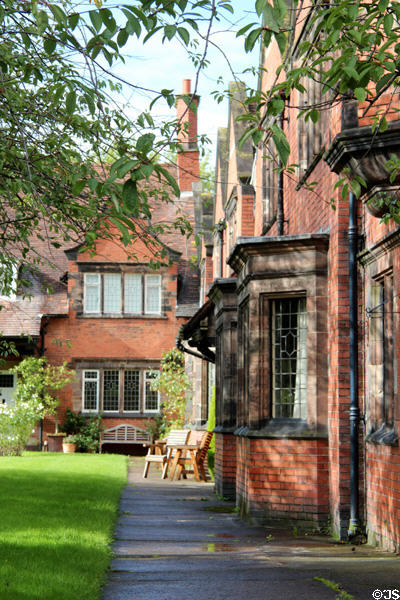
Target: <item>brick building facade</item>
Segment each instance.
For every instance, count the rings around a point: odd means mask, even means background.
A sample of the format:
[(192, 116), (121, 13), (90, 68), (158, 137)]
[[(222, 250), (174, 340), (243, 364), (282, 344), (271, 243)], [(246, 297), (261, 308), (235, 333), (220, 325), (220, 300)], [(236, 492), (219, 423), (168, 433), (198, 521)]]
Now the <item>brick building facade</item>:
[[(35, 248), (45, 259), (37, 271), (28, 275), (32, 279), (31, 300), (20, 295), (1, 299), (3, 309), (0, 313), (0, 330), (6, 339), (15, 341), (20, 354), (16, 361), (29, 354), (46, 356), (51, 364), (60, 364), (65, 361), (77, 373), (72, 383), (59, 393), (58, 421), (62, 424), (67, 407), (87, 415), (102, 413), (105, 429), (124, 423), (143, 428), (147, 420), (160, 411), (159, 393), (151, 389), (151, 381), (159, 366), (162, 354), (174, 347), (178, 330), (197, 309), (199, 300), (199, 278), (191, 260), (194, 250), (193, 243), (174, 228), (157, 236), (151, 249), (139, 236), (127, 248), (120, 242), (118, 232), (112, 237), (98, 238), (95, 255), (63, 244), (58, 250), (45, 242), (35, 241)], [(199, 154), (196, 142), (198, 96), (191, 99), (197, 106), (191, 106), (190, 80), (184, 80), (183, 93), (177, 99), (177, 114), (182, 127), (179, 137), (181, 144), (177, 166), (164, 165), (177, 180), (181, 191), (180, 198), (173, 202), (158, 201), (157, 194), (151, 196), (152, 223), (172, 223), (179, 214), (194, 224), (194, 207), (192, 185), (199, 180)], [(9, 361), (0, 375), (0, 392), (4, 401), (9, 401), (17, 377), (7, 372), (13, 361)], [(166, 254), (164, 265), (155, 270), (150, 264), (157, 258), (153, 253), (162, 247)], [(54, 433), (54, 418), (45, 418), (42, 433), (44, 442), (48, 433)], [(47, 294), (44, 290), (51, 283), (55, 293)]]
[[(238, 113), (249, 110), (243, 85), (232, 84), (227, 128), (219, 131), (216, 167), (216, 187), (213, 218), (214, 234), (205, 238), (200, 261), (205, 304), (184, 328), (181, 341), (216, 353), (216, 491), (235, 499), (242, 515), (252, 520), (313, 528), (329, 526), (340, 540), (364, 530), (370, 541), (395, 551), (400, 547), (399, 413), (399, 287), (400, 231), (397, 223), (380, 223), (378, 206), (367, 203), (374, 193), (387, 203), (398, 182), (390, 183), (385, 165), (392, 152), (398, 152), (400, 125), (397, 111), (388, 110), (389, 130), (372, 135), (370, 124), (362, 115), (363, 107), (350, 102), (327, 111), (317, 123), (297, 119), (296, 109), (285, 107), (283, 125), (291, 146), (290, 163), (298, 165), (294, 174), (280, 176), (266, 140), (253, 149), (248, 141), (240, 150), (237, 144), (244, 125), (234, 120)], [(350, 194), (345, 200), (333, 186), (345, 168), (364, 177), (368, 186), (359, 200)], [(261, 84), (265, 90), (271, 83), (266, 69)], [(290, 100), (290, 107), (303, 103), (295, 94)], [(275, 60), (273, 47), (267, 63)], [(311, 190), (305, 182), (316, 182)]]

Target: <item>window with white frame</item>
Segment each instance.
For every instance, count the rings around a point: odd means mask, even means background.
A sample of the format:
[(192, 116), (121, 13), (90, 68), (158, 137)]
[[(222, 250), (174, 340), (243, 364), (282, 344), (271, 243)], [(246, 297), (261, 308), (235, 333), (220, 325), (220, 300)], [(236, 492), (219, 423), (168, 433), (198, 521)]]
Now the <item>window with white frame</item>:
[(82, 412), (124, 413), (129, 412), (146, 413), (151, 412), (159, 412), (160, 402), (159, 392), (152, 389), (152, 383), (158, 375), (158, 371), (151, 370), (126, 368), (122, 369), (111, 368), (83, 370), (82, 375)]
[(161, 290), (162, 280), (161, 275), (155, 274), (123, 273), (84, 273), (84, 280), (83, 309), (85, 314), (98, 314), (161, 315)]
[(272, 323), (271, 334), (272, 356), (272, 414), (274, 418), (289, 418), (306, 419), (306, 393), (307, 371), (306, 340), (307, 333), (306, 312), (306, 298), (285, 298), (271, 301), (271, 315)]
[(159, 408), (159, 391), (152, 389), (152, 384), (158, 375), (156, 371), (145, 371), (145, 412), (158, 412)]
[(100, 373), (96, 370), (88, 370), (83, 372), (83, 411), (92, 412), (98, 412), (99, 408), (99, 377)]
[(84, 274), (84, 313), (99, 313), (101, 304), (101, 274)]
[(161, 275), (145, 275), (145, 314), (160, 314), (161, 310)]

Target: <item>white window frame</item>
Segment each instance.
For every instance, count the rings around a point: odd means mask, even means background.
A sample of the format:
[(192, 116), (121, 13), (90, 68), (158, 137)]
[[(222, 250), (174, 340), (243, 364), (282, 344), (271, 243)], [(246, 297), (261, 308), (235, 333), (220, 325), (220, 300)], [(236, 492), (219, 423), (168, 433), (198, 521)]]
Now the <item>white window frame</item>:
[[(102, 281), (101, 274), (97, 273), (84, 273), (84, 313), (89, 314), (101, 314), (101, 305), (102, 285)], [(87, 287), (94, 287), (97, 286), (99, 291), (98, 296), (98, 304), (96, 310), (88, 310), (87, 305)], [(97, 276), (97, 284), (92, 283), (88, 284), (88, 276), (92, 276)]]
[[(154, 314), (161, 315), (161, 286), (162, 282), (161, 275), (151, 274), (145, 274), (145, 286), (144, 309), (144, 314)], [(158, 290), (158, 309), (154, 311), (148, 310), (147, 306), (148, 292), (149, 288), (153, 288)], [(148, 282), (150, 277), (158, 277), (158, 282), (157, 286), (153, 284), (150, 285)]]
[[(100, 371), (97, 369), (86, 369), (82, 371), (82, 413), (99, 413), (99, 406), (100, 384)], [(85, 381), (96, 381), (97, 384), (96, 389), (96, 409), (89, 409), (85, 408)], [(86, 379), (85, 375), (87, 372), (96, 373), (97, 375), (96, 379), (92, 378)]]
[(149, 413), (156, 414), (160, 412), (160, 391), (155, 391), (157, 394), (157, 409), (147, 409), (147, 394), (146, 383), (154, 378), (148, 378), (148, 373), (160, 373), (157, 371), (148, 369), (143, 371), (143, 413)]

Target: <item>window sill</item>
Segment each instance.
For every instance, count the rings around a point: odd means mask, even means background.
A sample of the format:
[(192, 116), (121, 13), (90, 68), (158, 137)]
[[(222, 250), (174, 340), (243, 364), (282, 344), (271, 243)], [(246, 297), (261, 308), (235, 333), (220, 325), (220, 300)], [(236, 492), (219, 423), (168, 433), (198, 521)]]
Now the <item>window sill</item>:
[(118, 418), (122, 419), (131, 418), (145, 419), (154, 418), (155, 415), (159, 414), (159, 411), (146, 412), (128, 411), (122, 413), (120, 412), (115, 412), (109, 411), (111, 412), (97, 411), (82, 411), (82, 414), (87, 417), (100, 415), (101, 413), (102, 419), (114, 418)]
[(377, 429), (371, 428), (365, 439), (365, 441), (372, 444), (379, 445), (398, 446), (399, 438), (396, 429), (393, 425), (388, 425), (384, 423)]
[(167, 320), (169, 316), (162, 314), (144, 314), (142, 315), (125, 313), (121, 314), (95, 313), (77, 313), (76, 317), (83, 319), (120, 319), (141, 320), (146, 319)]
[(298, 419), (272, 419), (267, 425), (259, 429), (252, 429), (246, 426), (240, 427), (235, 430), (234, 434), (240, 437), (269, 439), (323, 439), (328, 438), (328, 434), (325, 428), (321, 428), (310, 427), (306, 421)]

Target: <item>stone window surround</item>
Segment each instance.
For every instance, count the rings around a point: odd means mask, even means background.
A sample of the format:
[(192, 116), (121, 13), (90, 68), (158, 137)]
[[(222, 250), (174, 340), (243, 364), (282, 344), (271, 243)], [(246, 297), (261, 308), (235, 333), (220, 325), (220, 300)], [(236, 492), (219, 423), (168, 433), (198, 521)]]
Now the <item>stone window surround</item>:
[[(328, 376), (327, 353), (327, 287), (326, 283), (328, 234), (303, 234), (291, 236), (240, 238), (228, 261), (237, 274), (237, 290), (239, 313), (247, 303), (249, 311), (249, 348), (257, 349), (249, 354), (249, 398), (247, 410), (247, 423), (241, 422), (235, 434), (248, 437), (311, 438), (327, 436), (327, 382)], [(271, 399), (269, 341), (270, 337), (269, 309), (271, 298), (306, 296), (307, 320), (307, 420), (293, 419), (272, 419), (271, 414)], [(239, 348), (238, 372), (241, 372)]]
[[(391, 398), (385, 398), (385, 408), (382, 407), (382, 398), (377, 398), (368, 372), (366, 387), (366, 425), (367, 431), (366, 442), (374, 444), (393, 446), (398, 446), (399, 440), (398, 431), (395, 424), (399, 417), (398, 396), (397, 377), (393, 376), (393, 385), (390, 391)], [(392, 276), (393, 268), (394, 250), (399, 251), (400, 241), (400, 228), (397, 228), (372, 246), (359, 254), (358, 259), (365, 271), (365, 301), (366, 309), (372, 310), (373, 288), (380, 284), (383, 284), (385, 279)], [(396, 319), (399, 290), (394, 287), (392, 291), (393, 317)], [(369, 338), (368, 310), (366, 314), (366, 342)], [(367, 368), (371, 366), (371, 357), (368, 343), (367, 352)], [(393, 336), (396, 336), (396, 321), (392, 325)], [(393, 355), (393, 370), (398, 369)], [(396, 348), (396, 340), (393, 340), (393, 347)], [(392, 283), (395, 287), (395, 279)]]
[[(111, 418), (122, 418), (131, 417), (147, 419), (152, 417), (160, 411), (158, 410), (144, 410), (145, 394), (145, 375), (146, 371), (159, 370), (159, 360), (141, 361), (106, 359), (78, 360), (73, 361), (72, 367), (76, 371), (75, 386), (73, 383), (73, 410), (80, 412), (87, 415), (94, 414), (103, 413), (104, 417)], [(102, 378), (101, 373), (106, 370), (118, 370), (120, 373), (120, 388), (123, 389), (123, 377), (121, 377), (121, 372), (127, 370), (136, 370), (140, 371), (140, 411), (126, 411), (122, 410), (122, 403), (123, 391), (120, 395), (120, 407), (119, 411), (111, 411), (103, 412), (101, 404), (102, 392), (101, 388), (102, 384)], [(100, 371), (99, 386), (99, 410), (93, 411), (83, 409), (83, 375), (84, 371)], [(160, 396), (159, 398), (159, 408), (160, 406)]]
[[(106, 273), (83, 273), (83, 306), (85, 315), (101, 315), (105, 314), (120, 315), (159, 315), (161, 312), (161, 290), (162, 282), (160, 274), (123, 273), (116, 271)], [(107, 282), (107, 277), (117, 276), (119, 281), (119, 310), (106, 310), (106, 289), (112, 290), (112, 285), (106, 288)], [(127, 300), (132, 298), (127, 295), (128, 289), (128, 275), (135, 277), (135, 281), (139, 282), (138, 289), (140, 298), (138, 310), (127, 310)], [(87, 305), (85, 299), (88, 290), (93, 288), (97, 290), (97, 308), (90, 310)], [(157, 309), (149, 309), (149, 290), (155, 290), (158, 292), (157, 305)], [(89, 282), (88, 277), (93, 277), (97, 278), (97, 282)], [(156, 285), (151, 281), (157, 277)]]
[[(77, 318), (90, 319), (155, 319), (168, 319), (166, 312), (167, 308), (164, 305), (166, 299), (169, 295), (168, 291), (168, 287), (171, 278), (168, 274), (167, 269), (163, 268), (156, 270), (149, 267), (148, 263), (123, 263), (119, 262), (115, 263), (105, 262), (78, 262), (78, 272), (74, 289), (72, 295), (74, 309), (77, 313)], [(84, 273), (93, 274), (121, 273), (122, 278), (124, 273), (140, 274), (143, 278), (146, 275), (161, 275), (161, 312), (157, 314), (143, 312), (140, 314), (122, 313), (84, 313)], [(74, 274), (71, 274), (71, 279), (74, 279)]]

